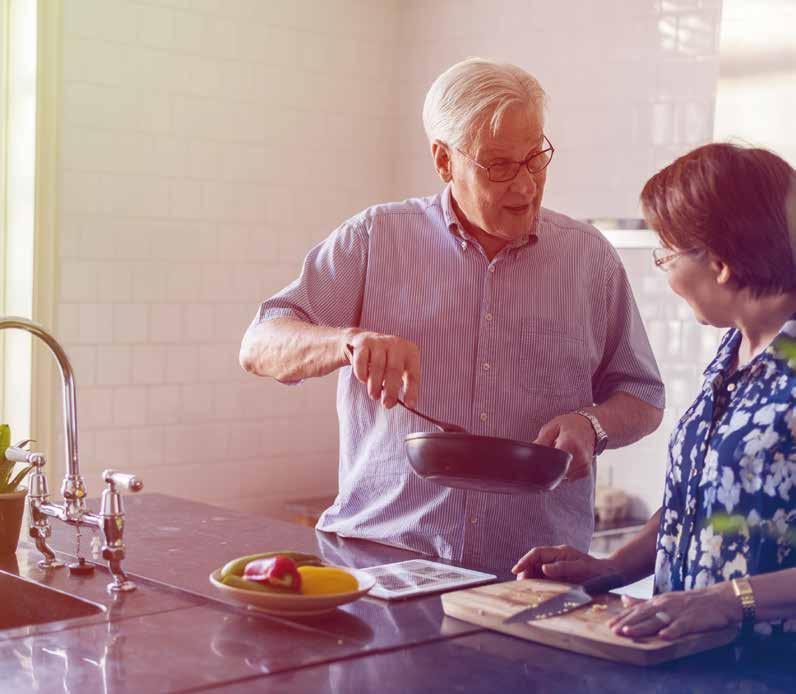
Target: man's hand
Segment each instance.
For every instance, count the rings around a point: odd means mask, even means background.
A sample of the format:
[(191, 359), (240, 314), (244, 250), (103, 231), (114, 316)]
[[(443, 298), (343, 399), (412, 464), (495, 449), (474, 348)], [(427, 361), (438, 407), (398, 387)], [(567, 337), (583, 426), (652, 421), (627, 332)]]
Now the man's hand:
[[(362, 331), (348, 336), (344, 350), (352, 365), (355, 377), (362, 383), (367, 385), (368, 393), (372, 399), (381, 399), (383, 406), (389, 409), (396, 405), (403, 384), (404, 390), (404, 401), (410, 407), (416, 407), (420, 380), (420, 350), (416, 344), (396, 336), (382, 334), (374, 332)], [(348, 346), (353, 347), (353, 357)]]
[(541, 578), (574, 583), (582, 583), (591, 578), (604, 575), (615, 574), (621, 574), (615, 564), (607, 559), (598, 559), (569, 546), (563, 545), (554, 547), (548, 546), (537, 547), (525, 554), (515, 565), (512, 569), (518, 580), (529, 578)]
[(578, 414), (570, 413), (556, 417), (542, 427), (537, 437), (533, 443), (554, 447), (570, 453), (573, 457), (566, 475), (566, 479), (572, 481), (587, 477), (591, 472), (594, 457), (595, 439), (594, 429), (586, 418)]

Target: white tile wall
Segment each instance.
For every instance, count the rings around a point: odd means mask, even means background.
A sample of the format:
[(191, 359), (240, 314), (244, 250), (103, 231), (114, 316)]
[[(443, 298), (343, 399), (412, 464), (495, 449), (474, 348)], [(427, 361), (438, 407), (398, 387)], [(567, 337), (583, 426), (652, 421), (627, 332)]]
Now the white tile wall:
[[(100, 490), (96, 474), (105, 467), (130, 468), (144, 477), (148, 489), (264, 512), (277, 510), (284, 498), (325, 493), (336, 488), (337, 444), (333, 377), (291, 388), (247, 377), (235, 365), (239, 340), (259, 301), (294, 278), (306, 251), (346, 217), (372, 203), (438, 190), (419, 119), (423, 95), (434, 76), (450, 63), (475, 53), (511, 59), (537, 73), (550, 92), (550, 133), (558, 148), (545, 202), (575, 216), (633, 215), (640, 183), (658, 165), (711, 135), (718, 2), (634, 0), (548, 2), (519, 0), (448, 2), (427, 0), (71, 0), (64, 5), (64, 45), (59, 164), (60, 196), (57, 334), (64, 340), (77, 372), (82, 460), (91, 491)], [(644, 313), (658, 352), (665, 352), (676, 392), (687, 392), (692, 372), (677, 370), (684, 360), (683, 344), (702, 344), (680, 312)], [(634, 281), (638, 291), (658, 306), (665, 304), (642, 271)], [(647, 471), (616, 462), (616, 471), (646, 479)]]

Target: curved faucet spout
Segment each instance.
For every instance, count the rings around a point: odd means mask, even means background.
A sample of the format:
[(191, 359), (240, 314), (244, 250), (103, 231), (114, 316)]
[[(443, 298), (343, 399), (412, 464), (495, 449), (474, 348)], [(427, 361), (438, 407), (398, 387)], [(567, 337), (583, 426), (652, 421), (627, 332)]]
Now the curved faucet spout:
[(60, 371), (63, 388), (63, 399), (65, 448), (67, 471), (62, 492), (67, 502), (81, 502), (85, 495), (85, 488), (80, 476), (79, 463), (76, 397), (73, 371), (67, 355), (56, 339), (39, 324), (26, 318), (13, 316), (0, 317), (0, 329), (14, 328), (26, 331), (42, 340), (47, 346), (57, 361)]

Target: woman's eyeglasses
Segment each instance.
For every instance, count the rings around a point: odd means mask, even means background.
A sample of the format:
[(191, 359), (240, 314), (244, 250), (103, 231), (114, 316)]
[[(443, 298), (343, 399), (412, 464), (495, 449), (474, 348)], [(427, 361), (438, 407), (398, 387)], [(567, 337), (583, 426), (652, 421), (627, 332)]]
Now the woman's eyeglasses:
[(655, 248), (652, 252), (655, 266), (659, 269), (665, 272), (667, 271), (666, 265), (678, 257), (700, 251), (702, 249), (695, 248), (679, 251), (671, 251), (671, 249), (663, 248)]

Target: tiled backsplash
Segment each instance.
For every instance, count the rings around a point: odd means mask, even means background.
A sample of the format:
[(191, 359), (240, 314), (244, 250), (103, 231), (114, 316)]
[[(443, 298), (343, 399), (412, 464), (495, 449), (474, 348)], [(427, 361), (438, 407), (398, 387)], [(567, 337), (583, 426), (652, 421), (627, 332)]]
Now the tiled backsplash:
[(698, 324), (687, 303), (670, 290), (665, 273), (654, 267), (650, 249), (623, 249), (618, 252), (626, 269), (666, 388), (666, 407), (663, 422), (657, 431), (633, 445), (617, 450), (608, 450), (600, 457), (598, 465), (598, 483), (621, 487), (635, 497), (633, 512), (636, 517), (642, 517), (656, 510), (661, 502), (669, 436), (680, 416), (695, 398), (702, 381), (701, 374), (714, 355), (723, 330)]
[[(557, 148), (544, 203), (576, 217), (637, 216), (636, 197), (644, 179), (659, 165), (710, 137), (716, 68), (717, 0), (612, 0), (604, 2), (385, 0), (264, 1), (252, 0), (70, 0), (64, 3), (63, 72), (61, 86), (59, 251), (56, 335), (64, 341), (77, 375), (81, 454), (91, 492), (98, 492), (97, 475), (105, 467), (129, 468), (142, 475), (149, 489), (267, 513), (287, 498), (324, 494), (336, 488), (337, 430), (332, 377), (291, 388), (245, 376), (236, 363), (239, 339), (261, 299), (293, 279), (307, 250), (341, 221), (369, 204), (439, 190), (421, 128), (420, 107), (429, 83), (445, 66), (478, 53), (513, 61), (536, 73), (550, 93), (549, 129)], [(703, 337), (657, 276), (625, 253), (642, 310), (670, 388), (670, 421), (679, 404), (687, 401), (703, 361)], [(635, 447), (606, 455), (602, 468), (635, 491), (659, 486), (664, 435), (658, 434)]]

